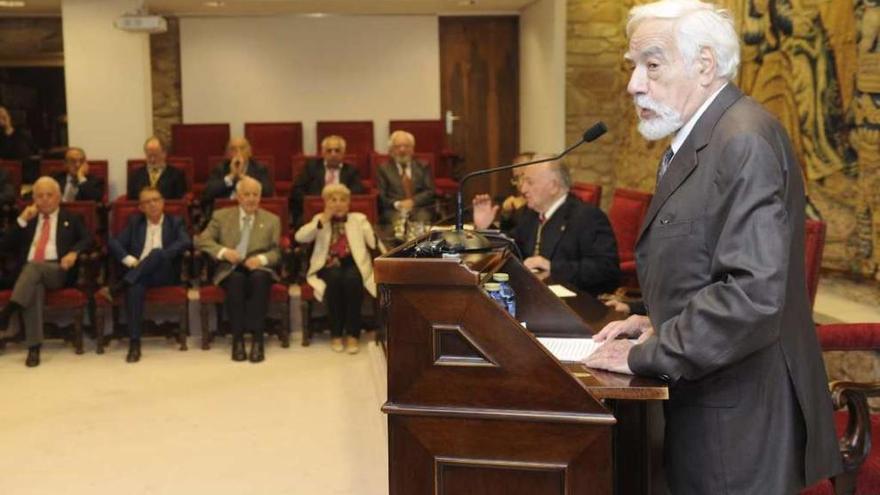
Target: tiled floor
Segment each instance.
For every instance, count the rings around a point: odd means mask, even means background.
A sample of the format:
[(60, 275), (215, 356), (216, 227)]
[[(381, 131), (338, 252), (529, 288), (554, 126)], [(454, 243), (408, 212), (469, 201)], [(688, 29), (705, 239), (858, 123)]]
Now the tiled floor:
[[(318, 338), (310, 348), (300, 348), (297, 334), (290, 349), (282, 349), (272, 340), (265, 363), (254, 365), (229, 361), (227, 343), (220, 339), (211, 351), (199, 351), (193, 338), (189, 352), (181, 352), (160, 338), (145, 341), (143, 361), (135, 366), (124, 363), (124, 344), (114, 343), (106, 355), (97, 356), (89, 345), (87, 354), (78, 356), (57, 341), (46, 344), (41, 367), (33, 370), (23, 367), (25, 351), (11, 344), (0, 357), (0, 466), (0, 494), (211, 494), (377, 495), (387, 493), (387, 443), (384, 417), (379, 409), (384, 397), (384, 360), (378, 348), (365, 346), (360, 354), (353, 356), (331, 353), (326, 338)], [(842, 278), (824, 277), (816, 304), (818, 321), (880, 321), (880, 290), (875, 286), (865, 287)]]

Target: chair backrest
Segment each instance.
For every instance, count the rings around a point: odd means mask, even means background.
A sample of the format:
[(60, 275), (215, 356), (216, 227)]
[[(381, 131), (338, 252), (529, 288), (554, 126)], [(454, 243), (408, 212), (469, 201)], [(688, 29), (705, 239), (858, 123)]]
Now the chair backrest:
[(254, 155), (272, 155), (276, 164), (277, 181), (291, 181), (295, 177), (290, 175), (291, 169), (291, 156), (303, 153), (303, 131), (301, 122), (289, 122), (285, 123), (244, 123), (245, 136), (250, 142)]
[[(371, 224), (378, 224), (378, 200), (376, 192), (367, 194), (352, 194), (350, 201), (350, 211), (362, 213), (367, 217)], [(322, 197), (309, 195), (304, 197), (303, 206), (303, 218), (305, 222), (309, 221), (318, 213), (324, 211), (324, 202)]]
[[(166, 160), (167, 164), (183, 171), (186, 179), (187, 187), (190, 188), (194, 183), (194, 168), (192, 159), (188, 157), (173, 157), (169, 156)], [(129, 159), (127, 162), (127, 177), (129, 177), (137, 170), (146, 166), (146, 161), (143, 159)]]
[(101, 225), (98, 212), (98, 203), (91, 201), (75, 201), (62, 203), (61, 208), (80, 216), (83, 220), (86, 230), (90, 233), (95, 236), (98, 245), (102, 246), (106, 245), (106, 241), (101, 234), (99, 227)]
[[(110, 235), (114, 237), (120, 234), (127, 224), (132, 214), (140, 213), (138, 200), (129, 200), (121, 199), (113, 202), (111, 206)], [(191, 221), (186, 201), (182, 200), (165, 200), (164, 205), (164, 212), (167, 214), (182, 217), (185, 221), (189, 232), (191, 228)]]
[(602, 188), (600, 185), (582, 182), (576, 182), (572, 184), (570, 192), (580, 199), (581, 201), (600, 207)]
[[(431, 172), (433, 177), (436, 177), (437, 155), (432, 152), (415, 152), (413, 156), (418, 161), (428, 166)], [(371, 167), (375, 176), (379, 167), (389, 161), (389, 154), (374, 153), (371, 154)]]
[(369, 167), (369, 156), (374, 150), (374, 127), (372, 121), (317, 121), (316, 126), (316, 150), (320, 150), (321, 141), (328, 135), (341, 135), (346, 141), (346, 152), (357, 156), (357, 163), (363, 179), (372, 176)]
[(447, 170), (448, 164), (446, 160), (440, 159), (448, 151), (448, 144), (444, 121), (442, 120), (391, 120), (389, 123), (389, 131), (404, 130), (413, 134), (416, 142), (415, 151), (434, 153), (437, 158), (437, 162), (434, 172), (436, 177), (452, 177), (452, 170)]
[(4, 160), (0, 160), (0, 169), (6, 172), (9, 180), (15, 190), (15, 196), (18, 197), (22, 181), (22, 167), (21, 162), (17, 161)]
[(195, 172), (195, 183), (202, 184), (206, 182), (211, 170), (207, 157), (224, 153), (230, 137), (230, 125), (226, 124), (172, 124), (172, 149), (175, 156), (188, 157), (192, 159)]
[[(277, 173), (275, 158), (271, 155), (254, 155), (250, 158), (267, 168), (270, 182), (274, 183), (276, 179), (276, 171)], [(225, 156), (216, 155), (218, 156), (212, 156), (208, 159), (212, 169), (226, 160)]]
[[(260, 207), (279, 216), (282, 231), (281, 234), (283, 238), (288, 237), (290, 233), (289, 216), (289, 206), (287, 198), (277, 197), (261, 198)], [(237, 207), (238, 204), (235, 199), (223, 198), (215, 200), (214, 207), (215, 211), (225, 208), (232, 207)]]
[(805, 228), (805, 271), (807, 287), (811, 308), (814, 304), (818, 288), (819, 283), (821, 263), (823, 255), (826, 233), (826, 225), (824, 222), (815, 220), (807, 220)]
[[(291, 165), (291, 176), (294, 181), (303, 171), (307, 162), (313, 159), (319, 159), (322, 157), (318, 155), (297, 154), (290, 157)], [(356, 154), (346, 153), (343, 158), (343, 162), (357, 166), (358, 166), (358, 157)], [(368, 177), (363, 175), (364, 171), (359, 166), (358, 170), (361, 175), (361, 179), (367, 179)]]
[(633, 261), (635, 244), (642, 223), (646, 214), (653, 195), (645, 192), (620, 188), (616, 188), (613, 194), (608, 216), (617, 242), (620, 262)]
[[(109, 193), (109, 168), (107, 160), (87, 160), (89, 167), (89, 174), (102, 180), (103, 186), (103, 202), (107, 204)], [(64, 160), (41, 160), (39, 167), (39, 172), (40, 176), (53, 175), (60, 172), (66, 172), (67, 168)]]

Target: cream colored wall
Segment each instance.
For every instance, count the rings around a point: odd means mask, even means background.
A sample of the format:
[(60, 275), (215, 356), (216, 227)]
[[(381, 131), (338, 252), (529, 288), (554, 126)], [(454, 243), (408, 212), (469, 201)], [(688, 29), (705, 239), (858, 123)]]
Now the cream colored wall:
[(522, 11), (520, 18), (520, 149), (544, 152), (560, 151), (565, 145), (565, 54), (566, 8), (565, 0), (538, 0)]
[(62, 4), (62, 16), (69, 139), (70, 145), (83, 147), (91, 159), (109, 159), (111, 198), (125, 191), (125, 159), (142, 155), (142, 142), (152, 133), (152, 117), (149, 40), (147, 35), (119, 31), (113, 27), (113, 21), (121, 14), (135, 9), (142, 3), (138, 0), (64, 0)]
[(230, 122), (233, 135), (243, 133), (243, 122), (302, 121), (304, 128), (304, 146), (307, 153), (315, 150), (315, 121), (320, 120), (373, 120), (376, 149), (386, 148), (388, 119), (436, 119), (440, 117), (440, 89), (438, 23), (435, 16), (365, 16), (310, 18), (285, 16), (272, 18), (183, 18), (180, 24), (181, 46), (183, 120), (187, 123)]

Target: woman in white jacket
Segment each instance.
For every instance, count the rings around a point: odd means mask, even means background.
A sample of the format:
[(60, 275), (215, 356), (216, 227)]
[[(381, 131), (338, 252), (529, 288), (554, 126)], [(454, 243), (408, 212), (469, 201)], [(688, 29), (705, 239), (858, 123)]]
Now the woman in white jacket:
[[(349, 211), (351, 192), (345, 185), (331, 184), (324, 187), (322, 194), (326, 208), (295, 232), (295, 240), (300, 243), (314, 242), (307, 275), (307, 282), (314, 290), (315, 297), (327, 306), (331, 329), (331, 348), (338, 353), (344, 350), (351, 354), (357, 353), (361, 324), (361, 307), (364, 288), (375, 298), (376, 288), (373, 276), (371, 255), (369, 249), (376, 248), (376, 239), (372, 228), (365, 214)], [(343, 333), (348, 337), (343, 348)]]

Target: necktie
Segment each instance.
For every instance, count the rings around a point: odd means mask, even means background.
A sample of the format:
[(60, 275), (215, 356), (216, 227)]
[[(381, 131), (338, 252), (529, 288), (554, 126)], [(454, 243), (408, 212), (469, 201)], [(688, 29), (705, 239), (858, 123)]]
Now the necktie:
[(40, 262), (45, 261), (45, 252), (49, 241), (51, 228), (51, 221), (49, 216), (45, 214), (42, 215), (43, 222), (40, 231), (33, 257), (33, 262)]
[(668, 147), (664, 153), (660, 165), (658, 169), (657, 182), (659, 183), (662, 178), (667, 171), (670, 163), (673, 158), (674, 154), (671, 148), (672, 147)]
[(541, 241), (543, 228), (546, 221), (546, 217), (544, 213), (539, 213), (539, 223), (537, 231), (536, 236), (535, 246), (533, 256), (540, 256)]
[(411, 175), (407, 173), (408, 164), (401, 164), (401, 179), (406, 199), (411, 199), (413, 196), (413, 187)]
[(68, 202), (75, 201), (78, 190), (78, 186), (76, 183), (74, 178), (68, 175), (62, 199), (63, 202)]
[(338, 167), (336, 168), (327, 167), (325, 174), (325, 185), (334, 184), (338, 183), (337, 176), (338, 178)]
[(242, 220), (242, 224), (241, 235), (240, 240), (235, 250), (241, 255), (242, 259), (246, 256), (251, 230), (252, 216), (245, 216)]
[(161, 172), (158, 168), (150, 167), (148, 170), (150, 186), (152, 187), (156, 187), (160, 176)]

